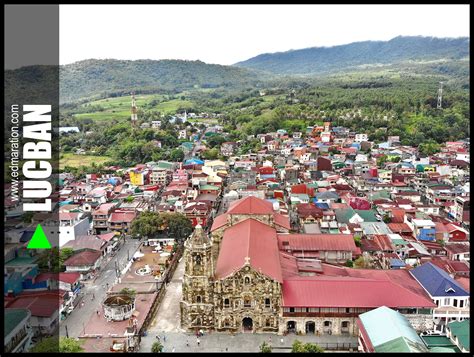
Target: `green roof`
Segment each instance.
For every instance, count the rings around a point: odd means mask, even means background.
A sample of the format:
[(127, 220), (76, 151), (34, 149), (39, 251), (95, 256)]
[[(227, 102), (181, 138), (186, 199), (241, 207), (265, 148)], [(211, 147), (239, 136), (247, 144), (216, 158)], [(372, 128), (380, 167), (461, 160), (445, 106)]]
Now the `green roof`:
[(393, 239), (391, 240), (394, 245), (399, 246), (401, 245), (402, 246), (408, 245), (408, 242), (402, 239)]
[(335, 210), (336, 218), (338, 223), (349, 223), (349, 221), (356, 213), (356, 211), (351, 207), (344, 209), (339, 209)]
[(469, 351), (470, 349), (470, 330), (469, 332), (470, 326), (470, 320), (465, 320), (463, 321), (455, 321), (448, 324), (448, 328), (449, 328), (453, 337), (458, 339), (459, 343), (460, 346)]
[(365, 222), (378, 222), (378, 221), (373, 210), (354, 210), (364, 221)]
[(15, 308), (8, 308), (4, 310), (4, 337), (5, 337), (23, 320), (28, 316), (29, 310), (25, 309)]
[(212, 185), (204, 185), (199, 188), (202, 190), (218, 190), (220, 189), (216, 186)]
[(432, 347), (434, 348), (429, 348), (429, 351), (432, 353), (455, 353), (457, 352), (455, 348), (445, 347)]
[(359, 315), (359, 317), (370, 340), (376, 352), (423, 352), (428, 350), (420, 337), (411, 325), (407, 318), (398, 312), (385, 306), (381, 307)]
[(404, 352), (428, 352), (427, 348), (420, 342), (415, 343), (404, 337), (399, 337), (389, 341), (375, 347), (374, 346), (375, 352)]
[(6, 266), (21, 266), (35, 264), (35, 261), (39, 258), (36, 256), (32, 257), (18, 257), (12, 260), (5, 263)]
[(390, 192), (385, 190), (383, 190), (369, 194), (369, 196), (370, 200), (383, 199), (390, 199)]

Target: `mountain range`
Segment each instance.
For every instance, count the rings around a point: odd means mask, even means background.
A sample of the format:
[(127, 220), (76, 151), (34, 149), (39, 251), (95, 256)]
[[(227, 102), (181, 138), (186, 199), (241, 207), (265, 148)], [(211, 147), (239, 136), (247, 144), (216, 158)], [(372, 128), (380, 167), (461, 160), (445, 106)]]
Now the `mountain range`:
[[(371, 72), (382, 73), (384, 69), (392, 74), (396, 73), (445, 76), (469, 79), (469, 38), (437, 38), (416, 36), (418, 37), (397, 37), (389, 41), (365, 41), (330, 47), (316, 47), (269, 54), (262, 54), (230, 66), (207, 64), (201, 61), (167, 60), (143, 60), (89, 59), (61, 66), (60, 71), (60, 98), (62, 103), (74, 102), (82, 99), (124, 95), (133, 91), (148, 92), (173, 91), (177, 92), (194, 88), (253, 88), (282, 82), (292, 78), (297, 79), (302, 76), (315, 78), (357, 72), (363, 76)], [(14, 82), (16, 77), (23, 78), (30, 75), (35, 78), (46, 75), (44, 67), (36, 66), (5, 72), (6, 80)], [(19, 94), (26, 88), (18, 88)]]
[(351, 70), (363, 65), (384, 65), (401, 63), (411, 61), (456, 60), (460, 60), (469, 56), (469, 38), (441, 38), (414, 36), (406, 37), (400, 36), (388, 41), (367, 41), (329, 47), (317, 47), (274, 53), (267, 53), (236, 63), (235, 66), (251, 69), (262, 70), (276, 74), (299, 75), (330, 73)]

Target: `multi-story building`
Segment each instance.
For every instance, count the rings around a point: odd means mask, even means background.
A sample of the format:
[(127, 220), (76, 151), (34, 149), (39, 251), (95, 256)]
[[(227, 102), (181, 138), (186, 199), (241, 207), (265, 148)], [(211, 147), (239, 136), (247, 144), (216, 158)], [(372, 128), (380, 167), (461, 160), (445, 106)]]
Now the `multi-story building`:
[(94, 234), (99, 234), (107, 232), (109, 228), (108, 224), (108, 220), (113, 211), (116, 209), (116, 203), (106, 203), (100, 205), (97, 209), (93, 211), (92, 215), (93, 223), (93, 227)]

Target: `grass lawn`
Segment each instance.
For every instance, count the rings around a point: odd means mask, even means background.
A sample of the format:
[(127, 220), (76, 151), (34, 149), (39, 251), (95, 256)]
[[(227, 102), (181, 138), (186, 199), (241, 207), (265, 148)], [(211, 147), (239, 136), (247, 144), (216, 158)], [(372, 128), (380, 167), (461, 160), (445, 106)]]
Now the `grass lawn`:
[(66, 166), (75, 167), (86, 166), (90, 166), (93, 162), (97, 164), (105, 163), (111, 159), (106, 156), (81, 155), (71, 154), (73, 153), (64, 153), (59, 161), (59, 165), (60, 169), (64, 169)]

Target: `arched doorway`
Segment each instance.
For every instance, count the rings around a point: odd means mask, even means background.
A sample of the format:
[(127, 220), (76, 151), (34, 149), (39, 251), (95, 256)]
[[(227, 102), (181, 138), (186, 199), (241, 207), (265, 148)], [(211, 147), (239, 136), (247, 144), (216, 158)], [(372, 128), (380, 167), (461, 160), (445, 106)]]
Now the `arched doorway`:
[(253, 320), (249, 317), (245, 317), (242, 321), (242, 325), (244, 332), (253, 331)]
[(306, 334), (314, 334), (315, 332), (315, 322), (311, 321), (307, 321), (309, 322), (306, 322)]
[(296, 322), (294, 321), (288, 321), (287, 324), (287, 332), (290, 333), (296, 333)]
[(324, 321), (323, 328), (324, 335), (325, 334), (331, 335), (332, 333), (332, 321)]

